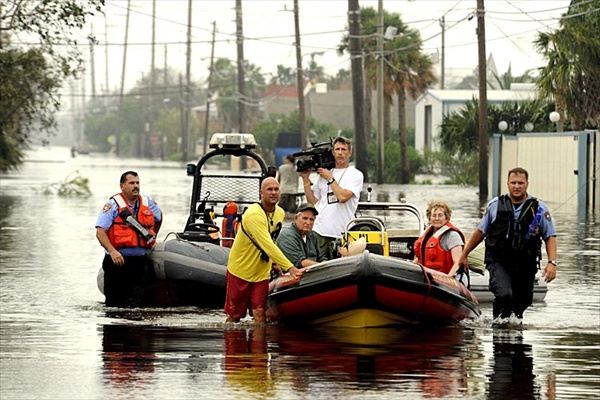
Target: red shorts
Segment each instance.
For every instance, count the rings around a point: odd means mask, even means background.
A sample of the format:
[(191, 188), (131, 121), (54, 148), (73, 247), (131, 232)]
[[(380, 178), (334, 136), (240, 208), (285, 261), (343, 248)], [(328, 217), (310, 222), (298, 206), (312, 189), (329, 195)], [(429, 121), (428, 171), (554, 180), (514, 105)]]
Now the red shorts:
[(252, 310), (257, 309), (265, 309), (267, 302), (269, 284), (268, 280), (257, 282), (249, 282), (239, 278), (231, 274), (227, 271), (226, 280), (227, 278), (226, 295), (224, 312), (231, 317), (237, 320), (241, 319), (245, 317), (248, 309)]

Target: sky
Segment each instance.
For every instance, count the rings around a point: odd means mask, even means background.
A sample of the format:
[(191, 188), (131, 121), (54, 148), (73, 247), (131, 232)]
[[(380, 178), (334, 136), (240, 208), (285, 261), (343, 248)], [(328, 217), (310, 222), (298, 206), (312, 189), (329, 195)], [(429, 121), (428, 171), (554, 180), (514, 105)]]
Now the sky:
[[(506, 72), (510, 65), (514, 76), (543, 65), (543, 60), (533, 47), (532, 42), (538, 32), (558, 29), (560, 15), (568, 10), (569, 0), (486, 0), (485, 4), (486, 16), (486, 49), (488, 57), (492, 53), (499, 74)], [(478, 59), (476, 30), (477, 18), (470, 18), (476, 9), (476, 0), (451, 0), (439, 1), (417, 0), (382, 0), (385, 11), (400, 14), (404, 22), (421, 33), (424, 53), (441, 53), (441, 35), (440, 18), (445, 17), (445, 54), (446, 76), (455, 73), (467, 75), (476, 68)], [(242, 5), (245, 60), (259, 67), (263, 74), (274, 74), (279, 64), (295, 69), (296, 63), (293, 0), (243, 0)], [(311, 57), (330, 75), (335, 75), (339, 69), (350, 69), (349, 56), (338, 56), (336, 50), (347, 25), (347, 0), (299, 0), (299, 14), (302, 54), (305, 68)], [(235, 0), (192, 0), (192, 24), (191, 70), (192, 80), (207, 79), (210, 62), (213, 20), (216, 24), (215, 59), (221, 57), (237, 60), (235, 14)], [(106, 0), (106, 17), (98, 15), (89, 20), (88, 26), (101, 44), (94, 49), (95, 86), (97, 95), (104, 91), (107, 82), (112, 91), (120, 89), (123, 63), (127, 0)], [(188, 0), (156, 0), (156, 25), (155, 66), (162, 69), (165, 65), (185, 75), (188, 8)], [(129, 27), (125, 77), (125, 91), (132, 88), (139, 79), (150, 70), (152, 42), (152, 0), (132, 0)], [(359, 0), (360, 7), (378, 8), (378, 0)], [(91, 94), (91, 73), (86, 78), (86, 95)], [(91, 56), (84, 54), (88, 60), (88, 71), (91, 71)]]

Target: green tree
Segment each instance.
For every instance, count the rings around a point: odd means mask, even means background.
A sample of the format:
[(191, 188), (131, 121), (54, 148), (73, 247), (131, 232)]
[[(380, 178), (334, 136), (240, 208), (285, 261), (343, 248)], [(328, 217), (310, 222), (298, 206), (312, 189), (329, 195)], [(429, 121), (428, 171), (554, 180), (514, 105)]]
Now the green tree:
[[(82, 58), (77, 45), (77, 36), (84, 26), (86, 18), (96, 12), (100, 12), (105, 0), (89, 0), (85, 3), (73, 0), (47, 0), (37, 1), (2, 2), (0, 10), (0, 94), (0, 170), (5, 171), (18, 167), (23, 161), (23, 150), (30, 143), (32, 130), (41, 130), (51, 134), (56, 125), (54, 113), (60, 109), (61, 104), (57, 92), (67, 78), (76, 77), (82, 68)], [(27, 37), (38, 42), (26, 49), (12, 42), (15, 37)], [(60, 46), (61, 51), (57, 51), (56, 46)]]
[[(362, 40), (366, 79), (371, 89), (377, 89), (377, 70), (378, 56), (384, 56), (384, 137), (386, 142), (391, 140), (391, 128), (390, 117), (391, 109), (395, 93), (398, 99), (397, 109), (399, 124), (398, 128), (401, 151), (401, 182), (406, 183), (411, 179), (406, 124), (406, 96), (417, 97), (426, 91), (428, 87), (437, 82), (432, 67), (432, 63), (428, 56), (422, 53), (422, 41), (418, 31), (411, 28), (403, 22), (400, 14), (384, 12), (384, 26), (397, 28), (396, 34), (393, 39), (385, 41), (383, 54), (379, 55), (377, 36), (378, 21), (377, 12), (371, 7), (361, 8), (361, 35), (370, 39)], [(349, 38), (346, 34), (338, 48), (338, 52), (342, 54), (349, 50)], [(371, 103), (370, 96), (367, 96), (367, 126), (370, 125)], [(366, 90), (369, 95), (371, 90)]]
[[(183, 89), (178, 82), (178, 73), (173, 69), (162, 70), (156, 69), (154, 75), (162, 78), (152, 85), (150, 71), (144, 74), (135, 84), (133, 88), (123, 95), (122, 100), (117, 92), (111, 94), (107, 97), (96, 97), (86, 103), (85, 128), (85, 136), (88, 143), (98, 152), (116, 151), (117, 142), (114, 138), (118, 136), (119, 154), (128, 156), (151, 157), (161, 155), (165, 157), (182, 150), (176, 145), (170, 143), (182, 137), (182, 121), (183, 103), (181, 102)], [(194, 90), (201, 85), (192, 82), (191, 107), (206, 103), (206, 91)], [(198, 122), (192, 114), (190, 129), (192, 144), (200, 137)], [(162, 140), (166, 137), (167, 145), (153, 146), (150, 142), (150, 135), (158, 136)], [(161, 154), (164, 149), (169, 154)]]
[(492, 83), (488, 82), (488, 89), (493, 89), (494, 87), (500, 90), (510, 90), (512, 83), (534, 83), (535, 79), (531, 76), (532, 70), (527, 70), (520, 76), (516, 77), (512, 75), (512, 68), (510, 64), (509, 65), (507, 72), (501, 75), (497, 75), (496, 73), (492, 73), (492, 80), (495, 81), (495, 85), (492, 85)]
[(571, 121), (574, 129), (591, 128), (597, 128), (600, 117), (600, 14), (598, 10), (600, 6), (600, 0), (572, 0), (568, 12), (561, 17), (560, 28), (552, 32), (540, 32), (534, 43), (538, 51), (544, 56), (548, 63), (539, 69), (540, 77), (537, 83), (540, 94), (543, 98), (554, 99), (561, 117), (559, 128), (561, 131), (563, 121), (567, 118)]
[(418, 31), (407, 29), (405, 33), (397, 36), (394, 40), (394, 45), (395, 49), (390, 58), (390, 66), (393, 65), (392, 74), (395, 84), (394, 89), (398, 98), (398, 118), (399, 124), (398, 128), (399, 134), (401, 153), (402, 166), (401, 171), (401, 183), (407, 184), (411, 178), (408, 151), (408, 137), (406, 123), (406, 97), (410, 96), (414, 101), (432, 85), (438, 82), (433, 70), (433, 65), (429, 56), (422, 54), (421, 49), (422, 42)]
[[(400, 143), (396, 140), (385, 141), (384, 154), (385, 161), (384, 170), (384, 183), (401, 183), (402, 177), (398, 172), (401, 170), (402, 164)], [(408, 153), (408, 157), (410, 168), (409, 182), (413, 182), (417, 172), (424, 164), (424, 160), (413, 147), (410, 147)], [(376, 176), (376, 165), (375, 161), (377, 157), (377, 144), (373, 141), (368, 148), (367, 158), (372, 161), (368, 162), (368, 172), (369, 176)]]
[(303, 71), (304, 73), (304, 77), (309, 80), (314, 80), (318, 82), (325, 80), (326, 76), (323, 66), (318, 65), (318, 63), (312, 59), (309, 63), (307, 68)]
[(238, 127), (238, 101), (242, 101), (246, 105), (249, 121), (248, 128), (252, 129), (254, 123), (258, 120), (261, 103), (260, 97), (263, 92), (266, 85), (264, 76), (262, 74), (259, 67), (253, 64), (247, 64), (244, 71), (245, 81), (245, 97), (240, 97), (237, 86), (237, 67), (231, 60), (224, 58), (219, 58), (214, 65), (214, 80), (213, 89), (217, 94), (216, 102), (221, 116), (223, 120), (223, 127), (224, 131), (236, 130)]
[(351, 75), (351, 71), (347, 69), (339, 69), (336, 75), (332, 77), (328, 77), (326, 81), (329, 89), (334, 90), (338, 88), (342, 85), (346, 85), (350, 86), (352, 84), (351, 79), (352, 79)]
[[(446, 173), (450, 174), (454, 183), (465, 183), (472, 184), (477, 183), (466, 178), (475, 167), (474, 177), (477, 177), (476, 163), (478, 151), (478, 100), (474, 98), (465, 104), (465, 107), (444, 116), (438, 139), (441, 150), (440, 154), (426, 155), (434, 163), (438, 163)], [(548, 113), (553, 109), (554, 105), (538, 99), (533, 101), (509, 102), (504, 103), (500, 106), (493, 104), (488, 105), (488, 126), (490, 126), (490, 136), (495, 133), (501, 133), (498, 127), (500, 121), (505, 120), (510, 127), (504, 134), (525, 133), (525, 125), (528, 121), (533, 124), (534, 132), (547, 132), (552, 130), (552, 124), (548, 118)]]
[(290, 67), (286, 67), (278, 63), (277, 67), (277, 71), (275, 75), (271, 79), (269, 83), (275, 85), (279, 85), (290, 86), (296, 84), (296, 75), (294, 71)]
[[(299, 111), (295, 111), (288, 116), (281, 114), (270, 114), (268, 119), (258, 122), (254, 127), (252, 132), (257, 142), (257, 150), (263, 157), (267, 163), (273, 164), (275, 160), (274, 154), (274, 150), (276, 146), (277, 138), (280, 133), (290, 133), (297, 132), (299, 135), (300, 127)], [(309, 117), (306, 120), (307, 131), (311, 134), (309, 138), (311, 142), (324, 142), (337, 135), (336, 128), (330, 124), (322, 124)]]

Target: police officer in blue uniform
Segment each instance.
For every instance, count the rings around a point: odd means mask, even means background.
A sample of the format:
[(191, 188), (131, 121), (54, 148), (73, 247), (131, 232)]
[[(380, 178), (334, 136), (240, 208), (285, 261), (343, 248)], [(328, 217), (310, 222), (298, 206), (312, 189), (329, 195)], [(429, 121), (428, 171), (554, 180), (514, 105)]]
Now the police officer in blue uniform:
[(512, 314), (520, 320), (523, 316), (523, 312), (532, 304), (534, 280), (541, 260), (541, 242), (545, 242), (548, 260), (543, 270), (542, 275), (546, 282), (550, 282), (556, 278), (557, 254), (556, 232), (547, 204), (527, 193), (528, 183), (528, 173), (525, 169), (519, 167), (509, 170), (507, 184), (509, 193), (493, 198), (488, 204), (485, 214), (464, 249), (459, 260), (459, 265), (467, 265), (467, 255), (485, 239), (485, 263), (490, 275), (490, 289), (494, 295), (493, 318), (509, 318)]

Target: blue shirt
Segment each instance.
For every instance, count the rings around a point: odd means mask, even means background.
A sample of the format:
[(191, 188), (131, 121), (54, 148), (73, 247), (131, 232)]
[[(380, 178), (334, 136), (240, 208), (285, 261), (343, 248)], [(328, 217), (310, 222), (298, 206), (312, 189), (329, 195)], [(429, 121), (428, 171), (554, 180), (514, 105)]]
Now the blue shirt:
[[(118, 206), (116, 201), (111, 197), (100, 212), (95, 226), (102, 228), (108, 232), (108, 231), (113, 224), (115, 219), (118, 215)], [(137, 247), (122, 248), (117, 250), (124, 256), (142, 256), (146, 254), (147, 249), (142, 247), (137, 246)], [(148, 205), (151, 211), (153, 212), (155, 221), (162, 221), (162, 213), (158, 205), (152, 199), (148, 197)], [(134, 215), (136, 215), (139, 208), (139, 204), (132, 204), (127, 201), (132, 210)], [(108, 255), (108, 250), (104, 252)]]
[[(550, 212), (546, 204), (538, 199), (538, 206), (542, 211), (542, 217), (540, 220), (539, 226), (541, 237), (545, 240), (552, 236), (556, 236), (556, 232)], [(499, 197), (495, 197), (487, 204), (486, 211), (477, 228), (485, 235), (487, 235), (491, 223), (496, 219)], [(513, 204), (514, 216), (514, 220), (517, 221), (525, 201), (516, 208), (515, 209)], [(528, 195), (528, 199), (533, 196)]]

